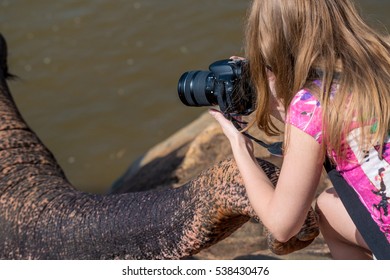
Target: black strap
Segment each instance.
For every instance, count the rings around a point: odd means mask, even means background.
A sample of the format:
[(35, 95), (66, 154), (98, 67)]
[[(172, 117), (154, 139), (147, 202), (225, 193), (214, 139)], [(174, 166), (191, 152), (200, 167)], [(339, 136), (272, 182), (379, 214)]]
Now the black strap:
[(335, 166), (331, 161), (327, 155), (325, 158), (325, 160), (323, 165), (327, 173), (328, 173), (334, 169), (335, 169)]
[(384, 233), (380, 231), (379, 227), (373, 219), (368, 211), (361, 202), (356, 192), (344, 179), (337, 170), (334, 169), (327, 173), (336, 191), (347, 211), (365, 241), (376, 258), (380, 260), (390, 260), (390, 245)]
[[(268, 150), (271, 154), (275, 156), (282, 157), (283, 155), (283, 142), (277, 142), (269, 144), (264, 142), (263, 141), (259, 139), (254, 137), (248, 133), (247, 132), (243, 132), (242, 134)], [(241, 125), (246, 125), (247, 123), (248, 122), (239, 121), (235, 119), (234, 115), (229, 113), (225, 113), (224, 116), (233, 123), (233, 125), (239, 130), (243, 129)]]

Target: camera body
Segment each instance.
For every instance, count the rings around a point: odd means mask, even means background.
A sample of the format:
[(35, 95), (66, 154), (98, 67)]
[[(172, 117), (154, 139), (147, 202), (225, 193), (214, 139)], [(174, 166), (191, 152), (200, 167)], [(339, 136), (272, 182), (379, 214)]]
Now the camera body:
[(219, 106), (221, 111), (228, 114), (247, 115), (254, 111), (256, 95), (251, 85), (249, 77), (248, 65), (246, 60), (240, 60), (227, 59), (214, 62), (209, 67), (210, 72), (201, 70), (185, 72), (181, 76), (178, 83), (178, 92), (180, 100), (187, 106)]

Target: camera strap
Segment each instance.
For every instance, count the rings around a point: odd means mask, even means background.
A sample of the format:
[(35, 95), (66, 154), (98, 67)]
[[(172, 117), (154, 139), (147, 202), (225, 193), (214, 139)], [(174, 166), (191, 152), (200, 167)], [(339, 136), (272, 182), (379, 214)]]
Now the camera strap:
[[(248, 133), (246, 132), (242, 132), (243, 135), (252, 140), (256, 143), (267, 149), (271, 154), (275, 156), (282, 157), (283, 155), (283, 142), (277, 142), (268, 144), (261, 140), (254, 137)], [(233, 115), (229, 114), (224, 114), (227, 119), (229, 119), (238, 130), (242, 130), (244, 128), (240, 125), (245, 125), (248, 123), (246, 122), (240, 121), (236, 119)]]

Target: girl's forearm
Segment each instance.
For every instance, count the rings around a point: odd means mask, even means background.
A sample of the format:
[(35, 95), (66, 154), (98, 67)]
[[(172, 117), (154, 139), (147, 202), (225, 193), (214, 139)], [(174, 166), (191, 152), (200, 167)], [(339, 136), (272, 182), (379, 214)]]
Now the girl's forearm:
[(233, 154), (244, 182), (248, 197), (252, 207), (261, 221), (274, 236), (278, 241), (285, 242), (299, 231), (301, 224), (296, 222), (294, 218), (286, 216), (290, 214), (280, 210), (286, 207), (286, 205), (279, 205), (281, 200), (276, 199), (275, 187), (258, 164), (251, 151), (248, 149), (246, 144), (238, 141), (238, 142), (232, 145)]

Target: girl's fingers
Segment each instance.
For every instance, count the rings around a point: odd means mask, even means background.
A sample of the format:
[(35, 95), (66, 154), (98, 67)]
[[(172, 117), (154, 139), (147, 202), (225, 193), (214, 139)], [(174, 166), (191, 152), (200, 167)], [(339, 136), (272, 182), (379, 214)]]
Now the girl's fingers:
[(215, 109), (209, 109), (209, 113), (219, 122), (221, 126), (224, 126), (231, 125), (231, 122), (227, 119), (226, 118), (223, 114), (223, 113)]
[(230, 59), (235, 60), (245, 60), (245, 58), (238, 56), (231, 56)]

